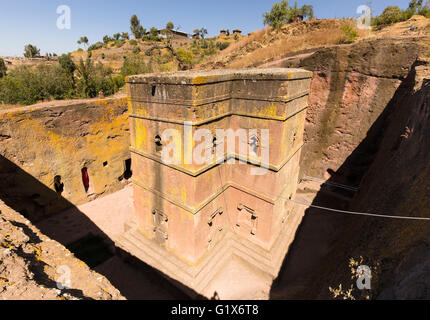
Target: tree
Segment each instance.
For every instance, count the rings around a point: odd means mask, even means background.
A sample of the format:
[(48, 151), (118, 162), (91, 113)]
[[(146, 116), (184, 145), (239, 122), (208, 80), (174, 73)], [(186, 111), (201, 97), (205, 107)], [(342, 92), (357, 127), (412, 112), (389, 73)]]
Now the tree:
[(264, 23), (265, 25), (269, 25), (275, 29), (279, 29), (283, 25), (295, 21), (296, 17), (301, 16), (306, 17), (310, 19), (314, 19), (314, 13), (313, 6), (309, 5), (303, 5), (300, 9), (295, 1), (294, 6), (289, 6), (287, 0), (283, 0), (279, 3), (275, 3), (270, 12), (263, 13)]
[(135, 15), (133, 15), (130, 20), (131, 26), (130, 28), (133, 35), (134, 35), (135, 39), (140, 39), (145, 35), (146, 31), (141, 25), (139, 20), (137, 16)]
[(79, 44), (89, 45), (88, 44), (89, 40), (88, 39), (85, 35), (84, 37), (82, 37), (76, 42)]
[(201, 28), (200, 31), (200, 35), (202, 38), (203, 39), (206, 37), (204, 36), (208, 34), (208, 33), (207, 29), (203, 28)]
[(109, 42), (113, 41), (113, 39), (107, 35), (106, 34), (103, 38), (103, 40), (104, 44), (108, 44)]
[(68, 75), (73, 76), (74, 73), (76, 69), (76, 66), (72, 59), (71, 55), (69, 54), (64, 54), (59, 57), (58, 61), (62, 70)]
[(314, 10), (312, 5), (303, 5), (301, 9), (301, 13), (304, 17), (308, 17), (309, 19), (313, 19), (314, 17)]
[(272, 7), (270, 12), (267, 12), (263, 14), (264, 22), (265, 25), (270, 25), (273, 29), (278, 29), (287, 22), (289, 15), (288, 1), (284, 0), (281, 1), (283, 2), (279, 3), (275, 3)]
[(149, 32), (149, 39), (152, 41), (158, 41), (159, 39), (158, 33), (158, 29), (154, 27), (151, 27), (150, 31)]
[(121, 35), (122, 39), (125, 40), (129, 40), (129, 33), (127, 32), (123, 32)]
[(414, 0), (410, 1), (409, 5), (409, 9), (414, 10), (412, 11), (416, 12), (422, 9), (423, 5), (423, 0)]
[(0, 78), (4, 77), (5, 75), (6, 77), (7, 72), (7, 68), (5, 63), (3, 59), (1, 57), (0, 59)]
[(24, 57), (28, 58), (32, 58), (40, 56), (40, 48), (39, 50), (36, 46), (29, 44), (25, 46)]
[(174, 24), (172, 22), (168, 22), (166, 25), (166, 29), (170, 31), (174, 29)]
[(113, 37), (115, 40), (119, 40), (121, 36), (121, 34), (119, 33), (117, 33), (113, 35)]
[(404, 13), (399, 7), (395, 6), (389, 6), (384, 9), (384, 10), (382, 14), (375, 19), (375, 24), (378, 26), (389, 25), (394, 23), (399, 22), (404, 20)]

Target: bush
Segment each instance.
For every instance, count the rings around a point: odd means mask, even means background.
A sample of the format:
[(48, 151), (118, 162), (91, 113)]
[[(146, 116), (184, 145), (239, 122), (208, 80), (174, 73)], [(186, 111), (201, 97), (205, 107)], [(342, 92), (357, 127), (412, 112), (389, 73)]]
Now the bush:
[(145, 63), (143, 59), (138, 56), (133, 56), (131, 57), (127, 57), (124, 61), (123, 68), (122, 66), (121, 72), (124, 77), (127, 76), (139, 74), (147, 73), (151, 72), (151, 68), (149, 64)]
[(229, 48), (230, 43), (228, 42), (217, 42), (216, 45), (217, 48), (222, 51), (223, 50), (225, 50), (228, 46)]
[(141, 51), (140, 47), (137, 46), (133, 48), (133, 54), (139, 54)]
[(126, 41), (122, 39), (120, 40), (116, 40), (115, 42), (115, 46), (118, 48), (122, 47), (125, 43)]
[(346, 25), (341, 28), (344, 35), (344, 39), (340, 42), (343, 43), (351, 43), (355, 41), (358, 37), (358, 32), (352, 27), (348, 25)]
[(182, 48), (180, 48), (176, 50), (176, 53), (179, 58), (179, 59), (188, 64), (191, 64), (192, 62), (193, 56), (192, 52), (189, 51)]
[(137, 41), (134, 39), (133, 39), (129, 41), (130, 45), (136, 46), (137, 45), (138, 45)]
[(88, 51), (91, 51), (100, 49), (104, 47), (104, 43), (102, 42), (98, 42), (94, 44), (93, 44), (88, 47)]
[[(18, 104), (27, 105), (36, 103), (42, 101), (55, 99), (90, 98), (96, 97), (101, 90), (106, 95), (114, 94), (120, 87), (124, 85), (122, 75), (114, 77), (112, 77), (112, 70), (104, 67), (101, 63), (94, 65), (89, 56), (85, 62), (81, 59), (80, 63), (76, 66), (71, 59), (70, 55), (62, 55), (59, 59), (59, 63), (52, 65), (40, 65), (34, 68), (26, 66), (20, 66), (13, 70), (6, 76), (0, 79), (0, 102), (8, 104)], [(74, 75), (75, 68), (77, 76), (76, 79)]]
[(99, 92), (103, 92), (105, 96), (115, 94), (115, 89), (114, 82), (112, 78), (112, 70), (104, 67), (102, 63), (95, 65), (90, 58), (87, 58), (85, 62), (81, 59), (79, 64), (77, 66), (78, 79), (77, 82), (76, 93), (77, 97), (87, 98), (93, 98), (98, 96)]
[(283, 0), (279, 3), (275, 3), (271, 9), (271, 11), (263, 14), (264, 22), (265, 25), (269, 25), (275, 29), (279, 29), (283, 24), (290, 23), (294, 21), (295, 17), (300, 15), (304, 17), (309, 17), (311, 20), (314, 16), (313, 6), (309, 5), (304, 5), (300, 8), (297, 7), (297, 3), (294, 4), (294, 6), (288, 6), (288, 1)]
[(65, 99), (73, 97), (74, 86), (73, 81), (62, 69), (59, 65), (38, 65), (35, 69), (25, 66), (21, 66), (11, 71), (9, 75), (0, 79), (0, 101), (7, 104), (19, 104), (28, 105), (36, 103), (40, 101), (56, 99)]
[(399, 7), (395, 6), (390, 6), (386, 7), (382, 14), (374, 19), (373, 20), (373, 25), (378, 26), (376, 27), (381, 27), (408, 20), (415, 14), (420, 15), (427, 17), (430, 17), (430, 8), (427, 8), (422, 1), (411, 0), (409, 4), (409, 7), (405, 10), (402, 11)]
[(29, 44), (25, 46), (24, 53), (24, 57), (28, 58), (32, 58), (40, 56), (40, 49), (37, 48), (37, 47), (30, 44)]
[(4, 77), (5, 75), (6, 77), (7, 72), (7, 68), (5, 63), (3, 59), (1, 57), (0, 59), (0, 78)]
[(383, 13), (379, 16), (375, 18), (374, 23), (377, 26), (389, 25), (395, 23), (406, 20), (407, 13), (406, 15), (399, 7), (395, 6), (388, 6), (388, 7), (384, 9)]

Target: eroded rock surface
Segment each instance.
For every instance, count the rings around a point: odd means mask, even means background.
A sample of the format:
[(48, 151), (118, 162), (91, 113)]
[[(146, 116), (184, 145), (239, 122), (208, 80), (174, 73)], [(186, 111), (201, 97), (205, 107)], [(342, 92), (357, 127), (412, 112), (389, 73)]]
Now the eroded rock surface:
[[(108, 300), (124, 299), (120, 292), (112, 286), (106, 278), (91, 270), (86, 264), (74, 257), (72, 253), (59, 243), (45, 236), (27, 220), (0, 201), (0, 299), (13, 300), (78, 300), (85, 299)], [(67, 274), (70, 270), (70, 282), (68, 282)]]

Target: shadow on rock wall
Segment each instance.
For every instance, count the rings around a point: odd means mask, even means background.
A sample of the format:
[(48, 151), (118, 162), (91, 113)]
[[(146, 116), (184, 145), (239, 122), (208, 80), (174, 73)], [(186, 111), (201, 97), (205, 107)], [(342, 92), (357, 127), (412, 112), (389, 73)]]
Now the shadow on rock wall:
[[(186, 295), (174, 286), (154, 269), (142, 262), (132, 257), (126, 252), (115, 246), (114, 242), (74, 205), (61, 196), (61, 187), (57, 192), (47, 187), (14, 163), (0, 155), (0, 199), (9, 207), (23, 215), (38, 227), (40, 231), (50, 238), (59, 242), (69, 249), (75, 256), (83, 261), (91, 268), (103, 275), (128, 299), (189, 299)], [(47, 216), (46, 207), (50, 207), (50, 214), (52, 214), (52, 208), (56, 208), (58, 213), (65, 209), (72, 210), (74, 217), (70, 223), (79, 224), (89, 231), (86, 236), (76, 241), (70, 242), (62, 236), (60, 231), (45, 227), (42, 222)], [(60, 224), (58, 228), (67, 227), (68, 221)], [(105, 261), (115, 261), (110, 266), (106, 267)], [(123, 279), (129, 277), (130, 286)], [(131, 262), (132, 264), (123, 262)]]
[[(430, 241), (430, 222), (412, 221), (348, 215), (330, 212), (315, 208), (308, 208), (281, 270), (271, 289), (271, 299), (324, 299), (333, 298), (328, 287), (338, 288), (340, 283), (345, 290), (353, 286), (356, 297), (361, 298), (370, 293), (370, 298), (405, 298), (410, 299), (428, 297), (430, 285), (424, 278), (429, 278), (426, 269), (429, 251), (421, 248)], [(316, 195), (312, 204), (331, 208), (390, 215), (415, 216), (429, 216), (430, 199), (429, 195), (430, 131), (429, 81), (416, 74), (423, 63), (418, 61), (382, 113), (369, 130), (366, 137), (336, 172), (331, 172), (331, 177)], [(360, 260), (363, 256), (363, 262), (375, 270), (372, 290), (366, 293), (356, 290), (355, 281), (351, 280), (350, 259)], [(346, 183), (360, 189), (354, 196), (332, 186), (332, 183)], [(428, 253), (417, 260), (416, 252)]]

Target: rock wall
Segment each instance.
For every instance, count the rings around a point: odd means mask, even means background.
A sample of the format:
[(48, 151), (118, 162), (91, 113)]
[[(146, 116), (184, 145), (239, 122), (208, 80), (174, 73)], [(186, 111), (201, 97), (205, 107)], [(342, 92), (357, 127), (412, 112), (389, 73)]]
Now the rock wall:
[[(365, 63), (372, 64), (377, 58), (369, 53), (381, 50), (380, 57), (391, 57), (390, 48), (399, 54), (398, 59), (392, 61), (392, 66), (381, 62), (381, 68), (372, 81), (387, 81), (390, 73), (396, 83), (394, 93), (388, 86), (385, 92), (359, 82), (340, 87), (340, 93), (330, 91), (328, 84), (320, 97), (314, 95), (314, 101), (335, 95), (345, 97), (345, 90), (353, 84), (356, 89), (346, 104), (342, 99), (342, 111), (328, 127), (332, 133), (327, 136), (331, 147), (336, 137), (347, 142), (338, 144), (339, 156), (333, 159), (328, 156), (336, 154), (330, 148), (318, 158), (310, 159), (302, 158), (303, 163), (314, 164), (317, 171), (317, 160), (321, 161), (321, 174), (326, 170), (328, 163), (337, 164), (328, 183), (336, 182), (348, 172), (354, 173), (355, 178), (346, 182), (357, 182), (358, 192), (354, 195), (350, 195), (348, 203), (339, 208), (339, 199), (328, 201), (326, 192), (320, 190), (314, 199), (314, 205), (383, 215), (430, 218), (430, 170), (430, 81), (428, 38), (418, 40), (405, 39), (401, 42), (384, 40), (367, 43), (367, 50), (362, 52), (367, 58)], [(334, 298), (328, 287), (338, 289), (341, 284), (344, 292), (336, 298), (375, 299), (428, 299), (430, 290), (429, 273), (430, 249), (430, 221), (347, 215), (312, 208), (307, 210), (307, 225), (303, 225), (295, 239), (305, 238), (313, 230), (305, 230), (317, 219), (329, 221), (337, 226), (330, 237), (315, 238), (324, 243), (322, 257), (307, 272), (293, 291), (288, 291), (287, 281), (282, 282), (283, 288), (276, 288), (281, 297), (316, 299)], [(371, 290), (358, 290), (351, 269), (351, 258), (358, 264), (368, 265), (372, 270)], [(376, 95), (389, 96), (389, 102), (366, 110), (352, 109), (354, 98), (365, 101), (361, 92), (373, 92), (371, 102), (381, 98)], [(316, 104), (315, 118), (321, 119), (330, 106), (324, 103)], [(309, 137), (308, 151), (318, 147), (318, 138)], [(308, 125), (307, 130), (316, 130), (325, 124)], [(340, 128), (347, 129), (349, 133), (342, 136), (336, 132)], [(357, 140), (356, 144), (348, 144), (348, 136)], [(362, 109), (373, 105), (371, 104), (358, 104)], [(356, 66), (355, 70), (364, 70), (366, 66)], [(410, 61), (410, 67), (398, 65)], [(308, 241), (309, 247), (321, 248)], [(314, 83), (321, 83), (320, 79), (314, 77)], [(352, 49), (354, 45), (336, 50)], [(308, 165), (307, 170), (314, 169)], [(402, 76), (404, 68), (406, 76)], [(350, 73), (344, 77), (352, 77)], [(320, 228), (328, 227), (320, 224)], [(319, 254), (315, 249), (313, 254)], [(342, 59), (340, 64), (345, 65)]]
[[(131, 174), (127, 169), (126, 160), (130, 159), (129, 146), (129, 130), (127, 98), (117, 99), (70, 101), (47, 103), (26, 107), (0, 111), (0, 199), (28, 217), (37, 220), (72, 206), (82, 204), (108, 193), (116, 191), (122, 188)], [(88, 186), (85, 186), (84, 180), (85, 171), (89, 177)]]
[[(363, 40), (353, 44), (337, 46), (320, 49), (313, 53), (285, 59), (272, 63), (271, 66), (292, 67), (300, 67), (314, 72), (305, 129), (305, 142), (301, 163), (301, 176), (306, 175), (328, 179), (336, 172), (336, 181), (350, 185), (358, 185), (361, 177), (361, 167), (367, 163), (356, 163), (348, 167), (342, 165), (349, 156), (366, 136), (369, 130), (393, 98), (402, 81), (408, 74), (417, 58), (425, 49), (429, 42), (422, 38), (403, 38), (401, 39), (383, 39)], [(357, 161), (367, 161), (362, 158)]]

